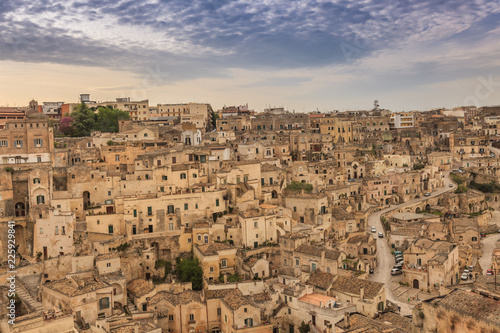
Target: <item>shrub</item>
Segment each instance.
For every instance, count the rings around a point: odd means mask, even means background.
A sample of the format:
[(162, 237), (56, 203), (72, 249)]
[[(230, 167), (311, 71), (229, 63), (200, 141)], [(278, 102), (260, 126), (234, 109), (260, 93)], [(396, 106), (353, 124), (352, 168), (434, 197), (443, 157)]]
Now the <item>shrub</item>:
[(294, 181), (292, 181), (292, 183), (287, 186), (286, 189), (288, 190), (299, 191), (303, 190), (309, 193), (310, 192), (313, 190), (313, 185), (311, 184)]

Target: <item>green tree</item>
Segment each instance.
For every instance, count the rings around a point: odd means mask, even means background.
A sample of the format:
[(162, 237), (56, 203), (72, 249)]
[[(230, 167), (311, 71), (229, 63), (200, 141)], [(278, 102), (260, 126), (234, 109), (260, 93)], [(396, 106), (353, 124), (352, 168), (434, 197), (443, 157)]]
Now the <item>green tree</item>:
[(114, 109), (108, 106), (106, 107), (99, 107), (97, 110), (97, 130), (104, 132), (119, 132), (119, 120), (127, 120), (131, 117), (128, 112), (118, 109)]
[(215, 130), (217, 128), (216, 123), (217, 123), (217, 119), (219, 119), (220, 118), (218, 114), (217, 113), (213, 113), (212, 120), (212, 126)]
[(72, 126), (72, 136), (78, 137), (82, 137), (89, 136), (96, 128), (96, 116), (94, 112), (90, 109), (89, 109), (85, 103), (82, 103), (77, 106), (71, 114), (71, 118), (73, 119)]
[(302, 322), (298, 329), (300, 333), (306, 333), (310, 332), (310, 326), (303, 321)]
[(197, 258), (193, 258), (192, 256), (181, 260), (177, 257), (177, 268), (176, 266), (177, 277), (183, 282), (192, 282), (192, 286), (193, 290), (201, 290), (203, 285), (203, 273), (202, 268)]

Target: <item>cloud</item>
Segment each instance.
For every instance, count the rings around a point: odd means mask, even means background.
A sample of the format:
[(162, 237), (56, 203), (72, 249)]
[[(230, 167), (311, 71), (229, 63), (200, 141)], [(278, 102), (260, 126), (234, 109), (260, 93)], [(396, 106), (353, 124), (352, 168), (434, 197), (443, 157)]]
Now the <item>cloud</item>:
[[(0, 3), (0, 60), (30, 63), (46, 63), (74, 66), (100, 67), (118, 71), (132, 72), (140, 81), (151, 68), (159, 69), (166, 85), (207, 78), (225, 80), (234, 86), (246, 89), (262, 86), (287, 89), (313, 87), (326, 95), (333, 85), (339, 92), (351, 87), (377, 91), (383, 89), (404, 90), (439, 82), (462, 79), (498, 69), (498, 39), (500, 16), (499, 0), (363, 0), (233, 0), (146, 0), (142, 1), (124, 0), (5, 0)], [(238, 70), (254, 71), (257, 75), (251, 80), (239, 83)], [(126, 81), (121, 86), (135, 85)]]

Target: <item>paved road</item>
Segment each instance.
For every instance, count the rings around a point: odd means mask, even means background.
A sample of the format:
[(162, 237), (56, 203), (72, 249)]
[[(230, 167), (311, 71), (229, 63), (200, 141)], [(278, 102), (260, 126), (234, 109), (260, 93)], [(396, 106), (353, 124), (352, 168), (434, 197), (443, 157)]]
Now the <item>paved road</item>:
[(492, 256), (493, 250), (495, 249), (495, 245), (496, 241), (500, 239), (500, 234), (494, 234), (486, 237), (481, 240), (482, 248), (482, 255), (479, 259), (479, 261), (480, 265), (483, 270), (483, 274), (486, 274), (486, 270), (491, 268)]
[[(389, 245), (385, 239), (377, 241), (377, 263), (378, 265), (373, 274), (369, 276), (370, 280), (386, 284), (386, 298), (392, 302), (397, 304), (401, 309), (401, 315), (411, 315), (413, 306), (407, 303), (399, 301), (392, 291), (390, 284), (392, 276), (391, 276), (390, 272), (395, 263), (394, 257), (391, 253), (391, 250)], [(372, 213), (368, 218), (368, 229), (370, 230), (372, 226), (375, 226), (377, 230), (377, 234), (383, 230), (382, 224), (380, 220), (381, 215), (389, 211), (405, 207), (412, 204), (417, 203), (455, 189), (456, 185), (448, 178), (448, 171), (445, 174), (445, 182), (444, 187), (432, 193), (430, 197), (424, 197), (412, 200), (399, 205), (393, 205), (390, 207), (377, 212)], [(454, 187), (448, 187), (451, 182)]]

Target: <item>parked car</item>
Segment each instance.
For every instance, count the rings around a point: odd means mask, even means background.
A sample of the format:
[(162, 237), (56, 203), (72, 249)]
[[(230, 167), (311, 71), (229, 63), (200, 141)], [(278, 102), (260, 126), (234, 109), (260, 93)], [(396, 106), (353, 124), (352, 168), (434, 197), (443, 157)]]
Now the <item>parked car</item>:
[(349, 182), (353, 182), (357, 181), (353, 178), (352, 178), (347, 181)]
[(450, 182), (449, 187), (453, 187), (453, 183), (451, 183)]
[(486, 233), (482, 233), (479, 235), (483, 238), (486, 237)]
[(471, 271), (475, 268), (473, 267), (475, 266), (471, 265), (469, 267), (468, 265), (468, 270)]
[(463, 273), (465, 274), (469, 274), (470, 273), (469, 269), (465, 269)]
[(395, 251), (394, 254), (395, 256), (402, 255), (402, 252), (400, 251)]
[(370, 275), (371, 274), (375, 273), (374, 272), (374, 271), (371, 267), (369, 270)]
[(493, 275), (493, 270), (492, 269), (488, 269), (486, 272), (486, 275)]
[(396, 258), (396, 264), (401, 263), (405, 262), (404, 261), (404, 260), (401, 256), (400, 258)]
[(461, 280), (468, 280), (469, 276), (468, 274), (464, 272), (461, 276)]
[(400, 269), (402, 269), (403, 265), (403, 263), (401, 262), (399, 263), (396, 264), (396, 266), (395, 264), (393, 268)]
[(376, 233), (376, 227), (372, 226), (371, 228), (371, 232), (374, 233)]
[(402, 270), (401, 269), (393, 268), (391, 271), (391, 275), (400, 275), (402, 274)]
[(430, 192), (429, 192), (427, 192), (423, 195), (427, 197), (432, 195), (431, 194)]
[(378, 236), (379, 238), (383, 238), (384, 236), (385, 235), (381, 232), (379, 232)]

